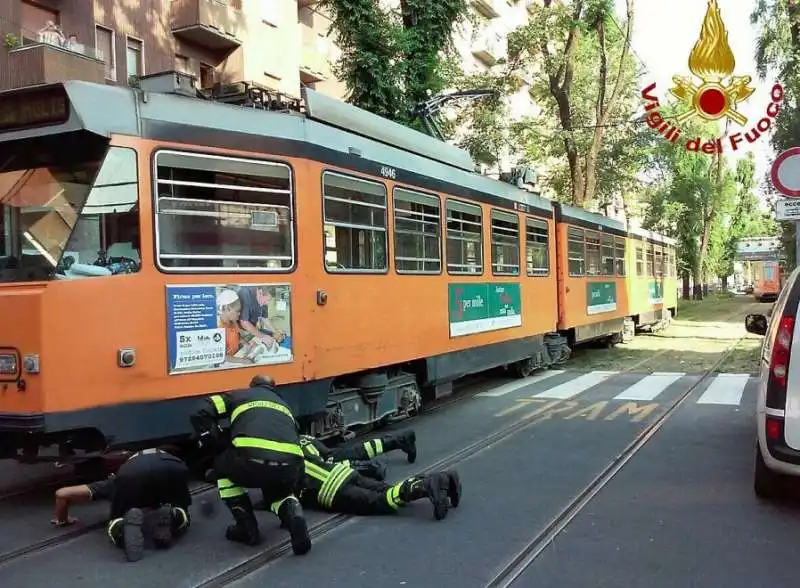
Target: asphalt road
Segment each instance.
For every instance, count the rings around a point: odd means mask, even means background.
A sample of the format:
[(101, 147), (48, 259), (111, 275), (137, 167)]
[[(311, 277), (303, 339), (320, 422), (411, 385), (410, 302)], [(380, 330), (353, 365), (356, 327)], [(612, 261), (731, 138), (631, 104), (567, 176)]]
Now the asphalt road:
[[(516, 422), (527, 420), (531, 424), (505, 439), (474, 453), (457, 465), (464, 487), (463, 503), (442, 521), (434, 521), (429, 503), (420, 501), (395, 516), (354, 519), (317, 540), (305, 558), (289, 555), (237, 581), (233, 586), (330, 586), (355, 587), (398, 586), (481, 588), (642, 432), (700, 379), (699, 375), (587, 373), (553, 371), (521, 381), (499, 381), (476, 396), (406, 423), (417, 431), (420, 457), (412, 467), (402, 453), (385, 456), (394, 480), (413, 473)], [(632, 459), (556, 537), (518, 580), (515, 586), (602, 586), (695, 587), (789, 585), (790, 552), (800, 524), (793, 507), (762, 504), (752, 493), (755, 381), (747, 376), (723, 375), (703, 382)], [(127, 565), (100, 530), (0, 567), (0, 586), (49, 587), (56, 578), (60, 586), (191, 587), (260, 551), (232, 544), (222, 538), (230, 516), (223, 509), (215, 519), (202, 519), (195, 507), (193, 529), (169, 552), (148, 551), (142, 562)], [(23, 506), (0, 503), (0, 555), (51, 534), (49, 503), (33, 501)], [(274, 515), (258, 514), (268, 544), (286, 539)], [(84, 524), (103, 520), (103, 505), (96, 504), (75, 511)], [(325, 515), (308, 513), (312, 523)]]

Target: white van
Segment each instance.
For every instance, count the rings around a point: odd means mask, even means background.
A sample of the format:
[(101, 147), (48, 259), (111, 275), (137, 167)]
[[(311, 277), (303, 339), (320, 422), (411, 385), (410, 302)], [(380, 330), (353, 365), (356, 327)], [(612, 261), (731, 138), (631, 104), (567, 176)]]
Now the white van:
[(800, 267), (792, 272), (772, 309), (769, 318), (762, 314), (749, 314), (745, 320), (746, 330), (751, 333), (765, 336), (760, 353), (760, 377), (756, 412), (757, 424), (757, 440), (754, 476), (754, 488), (757, 495), (763, 498), (776, 498), (782, 489), (782, 482), (786, 476), (800, 476), (800, 344), (797, 357), (793, 357), (793, 343), (800, 340), (800, 321), (798, 315), (800, 300)]

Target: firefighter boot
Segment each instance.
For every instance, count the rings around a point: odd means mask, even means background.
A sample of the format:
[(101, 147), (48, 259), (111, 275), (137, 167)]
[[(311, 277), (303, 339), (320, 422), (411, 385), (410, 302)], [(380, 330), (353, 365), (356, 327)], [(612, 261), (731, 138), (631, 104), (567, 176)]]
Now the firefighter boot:
[(293, 552), (297, 555), (305, 555), (311, 548), (311, 541), (308, 530), (302, 507), (298, 499), (293, 496), (289, 496), (281, 502), (277, 510), (277, 514), (281, 521), (281, 528), (288, 528), (290, 535)]
[(382, 481), (386, 479), (387, 468), (386, 464), (378, 460), (352, 460), (349, 465), (361, 475), (378, 481)]
[(226, 530), (226, 539), (252, 546), (259, 544), (261, 540), (260, 533), (249, 496), (247, 494), (224, 500), (236, 522), (232, 525), (228, 526)]
[(156, 512), (155, 522), (153, 532), (153, 541), (155, 546), (160, 549), (166, 549), (170, 547), (173, 539), (172, 532), (173, 517), (172, 510), (172, 505), (166, 504), (158, 508)]
[(399, 492), (399, 497), (402, 502), (406, 503), (418, 500), (424, 498), (428, 498), (432, 503), (436, 520), (441, 520), (446, 517), (449, 507), (447, 497), (448, 479), (443, 473), (436, 473), (435, 474), (423, 476), (416, 476), (408, 479), (403, 482)]
[(462, 487), (458, 473), (454, 470), (450, 470), (444, 472), (448, 479), (448, 488), (447, 493), (450, 500), (450, 503), (453, 508), (457, 508), (460, 503), (462, 491)]
[(414, 463), (417, 457), (415, 432), (412, 430), (407, 430), (396, 437), (396, 441), (399, 449), (400, 449), (407, 454), (407, 459), (409, 463)]
[(133, 562), (140, 560), (143, 556), (144, 544), (144, 537), (142, 531), (142, 524), (144, 519), (144, 515), (142, 510), (138, 508), (132, 508), (125, 513), (123, 529), (123, 546), (127, 560)]

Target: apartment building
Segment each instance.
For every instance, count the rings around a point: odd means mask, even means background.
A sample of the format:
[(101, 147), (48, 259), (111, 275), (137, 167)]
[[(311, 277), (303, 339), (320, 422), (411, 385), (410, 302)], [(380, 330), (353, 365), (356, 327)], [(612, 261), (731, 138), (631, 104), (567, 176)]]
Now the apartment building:
[(327, 93), (341, 95), (340, 84), (331, 79), (329, 60), (335, 57), (324, 33), (328, 27), (307, 7), (315, 2), (291, 0), (1, 0), (0, 5), (0, 34), (4, 43), (0, 53), (0, 90), (72, 79), (80, 79), (99, 83), (126, 84), (134, 77), (153, 72), (175, 69), (196, 75), (200, 87), (207, 88), (215, 83), (246, 80), (259, 83), (292, 96), (298, 97), (301, 82), (310, 84)]

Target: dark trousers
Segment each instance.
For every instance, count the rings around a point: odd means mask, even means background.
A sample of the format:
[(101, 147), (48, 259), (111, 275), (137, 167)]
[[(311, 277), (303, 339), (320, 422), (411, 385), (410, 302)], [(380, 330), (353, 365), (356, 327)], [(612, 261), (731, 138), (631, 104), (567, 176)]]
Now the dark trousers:
[(227, 502), (249, 499), (246, 488), (260, 488), (266, 503), (276, 515), (283, 500), (293, 495), (300, 484), (304, 470), (302, 460), (288, 459), (283, 461), (264, 460), (232, 447), (219, 454), (214, 462), (214, 468), (219, 477), (217, 483), (221, 500)]
[(371, 460), (384, 453), (398, 448), (398, 444), (394, 436), (389, 435), (361, 442), (347, 444), (331, 449), (331, 456), (335, 462), (347, 460)]
[[(395, 514), (396, 510), (396, 503), (391, 500), (390, 493), (397, 492), (393, 485), (375, 480), (356, 474), (339, 489), (333, 499), (331, 510), (339, 513), (363, 516)], [(311, 508), (321, 508), (317, 498), (317, 492), (303, 492), (303, 504)]]
[(122, 518), (130, 508), (154, 509), (166, 504), (182, 508), (187, 512), (192, 501), (189, 489), (189, 470), (185, 463), (176, 457), (163, 453), (147, 453), (133, 457), (125, 462), (117, 472), (111, 504), (110, 519)]

